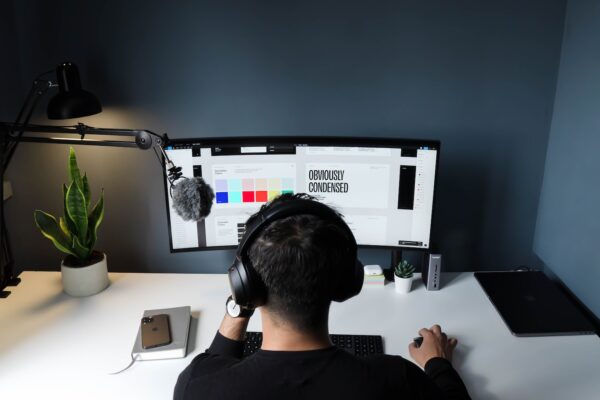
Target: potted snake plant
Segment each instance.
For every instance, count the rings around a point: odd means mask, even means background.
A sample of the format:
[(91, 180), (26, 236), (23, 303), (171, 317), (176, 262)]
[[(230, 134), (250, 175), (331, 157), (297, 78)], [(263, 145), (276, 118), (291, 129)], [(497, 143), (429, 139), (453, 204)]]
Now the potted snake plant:
[(412, 284), (412, 280), (415, 268), (409, 263), (405, 259), (395, 267), (394, 272), (395, 290), (399, 293), (406, 293), (410, 292)]
[(61, 264), (61, 273), (63, 288), (66, 293), (73, 296), (89, 296), (104, 290), (109, 284), (106, 259), (106, 255), (94, 249), (96, 242), (98, 230), (104, 216), (104, 199), (103, 190), (95, 205), (91, 206), (91, 193), (87, 175), (82, 176), (78, 166), (74, 149), (71, 146), (68, 163), (69, 185), (63, 184), (63, 210), (64, 216), (57, 219), (52, 215), (40, 210), (35, 210), (34, 215), (35, 222), (44, 237), (48, 238), (58, 250), (66, 254)]

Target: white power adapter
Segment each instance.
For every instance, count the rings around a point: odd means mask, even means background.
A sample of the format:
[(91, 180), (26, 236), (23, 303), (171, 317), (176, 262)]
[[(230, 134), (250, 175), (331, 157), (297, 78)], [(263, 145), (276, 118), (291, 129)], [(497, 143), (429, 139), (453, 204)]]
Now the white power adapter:
[(383, 271), (380, 265), (374, 264), (370, 265), (365, 265), (364, 268), (364, 274), (368, 276), (373, 275), (379, 275), (383, 274)]

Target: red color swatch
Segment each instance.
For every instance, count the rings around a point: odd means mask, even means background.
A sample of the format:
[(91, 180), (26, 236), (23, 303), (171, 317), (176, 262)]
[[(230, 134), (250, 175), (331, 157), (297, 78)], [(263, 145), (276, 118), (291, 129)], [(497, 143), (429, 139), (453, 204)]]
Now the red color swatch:
[(267, 202), (268, 198), (268, 192), (266, 191), (256, 191), (256, 202)]
[(242, 199), (244, 203), (247, 203), (254, 202), (254, 192), (252, 191), (243, 191), (242, 194)]

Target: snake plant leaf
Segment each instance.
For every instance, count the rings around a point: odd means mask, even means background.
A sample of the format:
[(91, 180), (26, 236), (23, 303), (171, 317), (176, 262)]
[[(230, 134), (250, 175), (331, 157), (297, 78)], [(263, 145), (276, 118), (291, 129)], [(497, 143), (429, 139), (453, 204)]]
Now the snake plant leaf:
[(81, 243), (77, 236), (73, 236), (72, 247), (73, 250), (76, 255), (76, 257), (80, 259), (80, 261), (84, 261), (88, 260), (92, 252), (90, 248), (83, 245)]
[(71, 232), (67, 224), (67, 223), (63, 217), (59, 217), (59, 226), (61, 230), (67, 239), (71, 242), (72, 238)]
[(88, 246), (93, 250), (97, 237), (97, 232), (100, 225), (104, 217), (104, 193), (102, 189), (100, 198), (91, 211), (88, 217), (88, 224), (90, 233), (89, 237)]
[(91, 201), (91, 192), (87, 176), (84, 172), (84, 176), (82, 178), (82, 184), (81, 188), (85, 197), (86, 203), (86, 210), (89, 206)]
[(69, 176), (71, 181), (76, 183), (81, 189), (82, 186), (82, 181), (80, 171), (78, 167), (76, 156), (73, 147), (70, 147), (70, 151), (68, 165)]
[(87, 208), (85, 202), (85, 197), (82, 191), (76, 183), (72, 181), (67, 189), (66, 202), (67, 213), (75, 225), (75, 231), (73, 231), (73, 237), (77, 236), (80, 243), (85, 243), (87, 239), (88, 223)]
[(71, 247), (69, 241), (63, 234), (54, 216), (51, 215), (40, 210), (35, 210), (34, 215), (35, 223), (45, 237), (52, 241), (56, 248), (62, 252), (70, 255), (77, 256)]
[(63, 210), (64, 218), (66, 225), (71, 234), (72, 233), (76, 232), (76, 227), (74, 223), (70, 217), (69, 216), (67, 210), (67, 202), (66, 204), (68, 187), (64, 184), (63, 185)]

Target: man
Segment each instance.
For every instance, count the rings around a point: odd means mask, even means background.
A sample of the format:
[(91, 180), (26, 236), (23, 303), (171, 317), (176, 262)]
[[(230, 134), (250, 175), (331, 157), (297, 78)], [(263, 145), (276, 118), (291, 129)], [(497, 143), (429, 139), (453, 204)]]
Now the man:
[[(438, 325), (418, 331), (424, 340), (419, 348), (413, 342), (409, 346), (410, 355), (425, 371), (399, 356), (384, 355), (359, 358), (333, 346), (329, 340), (328, 321), (331, 292), (340, 280), (340, 274), (350, 274), (349, 265), (356, 257), (356, 244), (343, 220), (336, 216), (337, 221), (309, 214), (299, 214), (276, 219), (263, 228), (249, 246), (248, 257), (266, 291), (264, 305), (260, 307), (263, 335), (262, 347), (254, 355), (242, 359), (243, 340), (252, 310), (245, 310), (237, 319), (226, 314), (209, 350), (195, 358), (181, 374), (175, 388), (175, 399), (452, 399), (470, 399), (466, 389), (450, 362), (457, 341), (446, 336)], [(255, 224), (270, 210), (287, 202), (314, 201), (307, 195), (283, 195), (265, 206), (247, 222), (247, 226)]]

